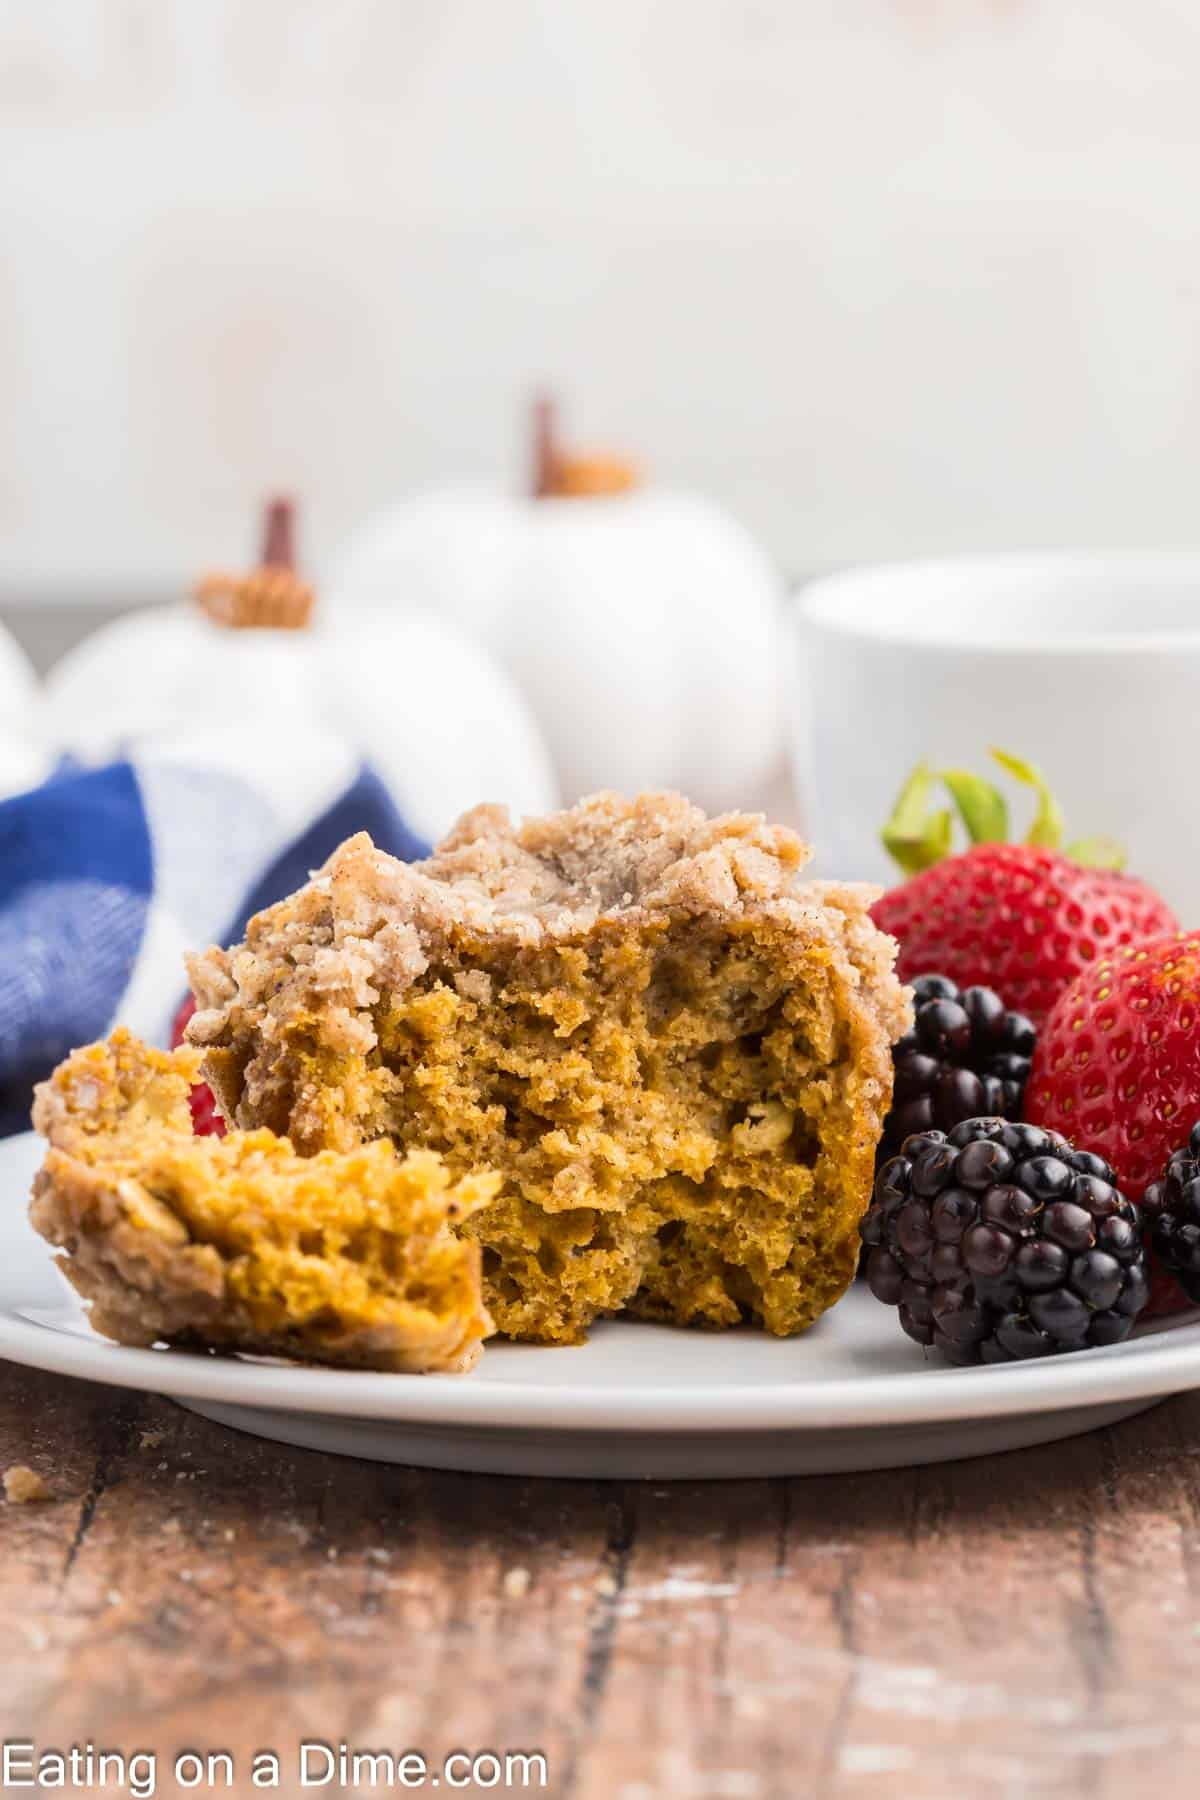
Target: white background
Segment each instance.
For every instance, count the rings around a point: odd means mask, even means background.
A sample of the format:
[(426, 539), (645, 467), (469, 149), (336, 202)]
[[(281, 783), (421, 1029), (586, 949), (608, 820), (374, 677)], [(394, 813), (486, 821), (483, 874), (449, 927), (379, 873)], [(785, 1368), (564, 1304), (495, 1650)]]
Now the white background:
[(246, 552), (248, 506), (266, 485), (296, 483), (308, 501), (308, 550), (317, 562), (367, 507), (424, 479), (478, 471), (520, 478), (520, 405), (534, 380), (557, 382), (580, 439), (637, 450), (660, 477), (713, 492), (746, 519), (789, 569), (900, 552), (1021, 544), (1194, 542), (1200, 489), (1200, 9), (1195, 0), (304, 0), (5, 0), (0, 6), (0, 595), (134, 591), (181, 579), (201, 563)]

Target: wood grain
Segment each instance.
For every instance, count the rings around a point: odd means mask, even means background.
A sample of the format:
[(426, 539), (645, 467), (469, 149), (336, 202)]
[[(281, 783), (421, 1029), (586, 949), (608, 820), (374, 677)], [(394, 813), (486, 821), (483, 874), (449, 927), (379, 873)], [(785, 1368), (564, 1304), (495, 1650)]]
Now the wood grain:
[(229, 1793), (248, 1794), (251, 1755), (268, 1746), (284, 1755), (283, 1793), (298, 1792), (290, 1765), (302, 1737), (440, 1756), (455, 1748), (542, 1750), (559, 1800), (853, 1800), (897, 1793), (911, 1800), (1192, 1794), (1200, 1717), (1193, 1700), (1200, 1677), (1200, 1396), (1181, 1397), (1119, 1427), (1055, 1447), (919, 1471), (820, 1479), (672, 1485), (538, 1482), (393, 1469), (280, 1448), (221, 1430), (167, 1403), (4, 1367), (0, 1372), (0, 1467), (26, 1462), (51, 1484), (51, 1504), (0, 1506), (0, 1601), (9, 1627), (0, 1646), (0, 1729), (5, 1737), (159, 1752), (161, 1793), (175, 1793), (169, 1762), (183, 1747), (230, 1750), (240, 1773)]

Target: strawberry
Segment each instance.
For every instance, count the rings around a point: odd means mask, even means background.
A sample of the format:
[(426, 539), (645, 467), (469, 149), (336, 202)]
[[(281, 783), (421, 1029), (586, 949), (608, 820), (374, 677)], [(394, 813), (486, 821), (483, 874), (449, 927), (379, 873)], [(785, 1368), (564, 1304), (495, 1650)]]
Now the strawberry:
[[(225, 1122), (217, 1107), (216, 1100), (207, 1084), (202, 1083), (192, 1086), (190, 1098), (194, 1134), (224, 1136), (226, 1131)], [(172, 1023), (171, 1048), (177, 1047), (183, 1042), (186, 1027), (195, 1010), (195, 1001), (189, 994), (180, 1007)]]
[[(1095, 963), (1061, 995), (1040, 1035), (1025, 1096), (1026, 1118), (1069, 1135), (1112, 1163), (1125, 1195), (1137, 1202), (1151, 1183), (1160, 1180), (1172, 1154), (1185, 1144), (1200, 1114), (1200, 932), (1177, 933), (1125, 947)], [(1162, 1270), (1156, 1272), (1150, 1311), (1163, 1313), (1191, 1303)]]
[(998, 790), (966, 771), (951, 769), (940, 774), (972, 841), (967, 850), (953, 854), (953, 812), (930, 812), (928, 801), (935, 774), (922, 765), (905, 785), (882, 840), (910, 878), (884, 894), (871, 910), (875, 923), (899, 940), (898, 974), (908, 982), (933, 969), (964, 987), (987, 985), (1004, 996), (1005, 1004), (1041, 1024), (1063, 991), (1079, 975), (1115, 950), (1178, 929), (1173, 913), (1149, 885), (1121, 872), (1121, 850), (1103, 838), (1081, 841), (1061, 850), (1062, 816), (1037, 769), (1003, 752), (992, 753), (1009, 773), (1038, 792), (1037, 814), (1022, 844), (1007, 843), (1008, 806)]

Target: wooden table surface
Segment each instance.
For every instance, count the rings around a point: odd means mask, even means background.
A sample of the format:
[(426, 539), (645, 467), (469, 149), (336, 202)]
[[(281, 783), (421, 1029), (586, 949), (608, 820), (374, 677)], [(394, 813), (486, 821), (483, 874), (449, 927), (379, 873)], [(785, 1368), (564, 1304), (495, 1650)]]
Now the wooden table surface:
[[(434, 1769), (447, 1751), (542, 1751), (550, 1771), (544, 1792), (566, 1800), (799, 1800), (827, 1796), (1024, 1800), (1037, 1795), (1194, 1796), (1200, 1736), (1200, 1395), (1176, 1398), (1114, 1428), (1052, 1447), (916, 1471), (809, 1479), (679, 1484), (528, 1481), (384, 1467), (273, 1446), (212, 1426), (165, 1401), (0, 1367), (0, 1466), (30, 1464), (52, 1487), (50, 1503), (2, 1506), (2, 1736), (48, 1746), (156, 1752), (159, 1793), (183, 1792), (171, 1770), (180, 1750), (229, 1752), (235, 1783), (198, 1791), (249, 1794), (253, 1753), (275, 1750), (282, 1794), (299, 1794), (298, 1747), (304, 1740), (424, 1753)], [(334, 1783), (308, 1792), (402, 1792)]]

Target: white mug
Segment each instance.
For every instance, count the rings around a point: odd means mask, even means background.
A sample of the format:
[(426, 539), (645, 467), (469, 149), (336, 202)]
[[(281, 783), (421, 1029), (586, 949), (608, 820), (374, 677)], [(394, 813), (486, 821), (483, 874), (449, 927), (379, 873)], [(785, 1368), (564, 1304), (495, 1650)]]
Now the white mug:
[(1128, 870), (1148, 880), (1175, 909), (1185, 927), (1200, 927), (1200, 552), (982, 555), (866, 568), (822, 578), (801, 590), (794, 603), (799, 661), (790, 708), (797, 776), (818, 873), (893, 882), (900, 878), (878, 838), (904, 779), (919, 761), (989, 772), (1009, 796), (1014, 837), (1032, 808), (1032, 796), (1014, 787), (986, 754), (994, 744), (1038, 765), (1064, 810), (1068, 838), (1114, 837), (1128, 849)]

